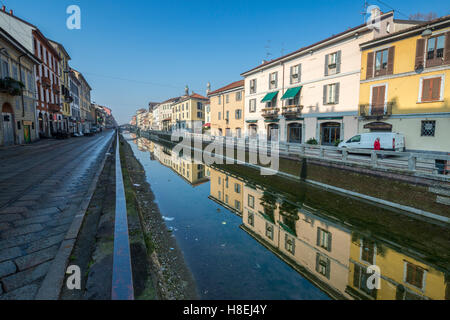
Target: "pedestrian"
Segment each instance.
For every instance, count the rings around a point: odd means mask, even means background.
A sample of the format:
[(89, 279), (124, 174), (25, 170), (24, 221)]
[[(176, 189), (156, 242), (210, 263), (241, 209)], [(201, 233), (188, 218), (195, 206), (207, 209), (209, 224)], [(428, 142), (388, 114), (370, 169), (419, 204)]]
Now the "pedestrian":
[(375, 141), (374, 146), (374, 150), (379, 151), (381, 150), (381, 147), (380, 138), (377, 138)]

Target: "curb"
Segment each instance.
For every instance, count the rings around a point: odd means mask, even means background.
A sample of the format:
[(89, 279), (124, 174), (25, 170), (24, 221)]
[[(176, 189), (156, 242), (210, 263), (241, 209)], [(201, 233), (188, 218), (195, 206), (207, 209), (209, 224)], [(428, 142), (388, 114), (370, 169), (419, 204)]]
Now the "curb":
[(106, 153), (111, 147), (114, 140), (115, 134), (113, 134), (108, 145), (107, 146), (105, 154), (99, 169), (94, 177), (88, 190), (87, 195), (81, 204), (80, 208), (76, 214), (68, 231), (45, 277), (36, 295), (34, 300), (58, 300), (66, 273), (66, 269), (69, 259), (74, 247), (80, 229), (84, 220), (85, 215), (97, 185), (97, 183), (102, 172), (107, 158)]

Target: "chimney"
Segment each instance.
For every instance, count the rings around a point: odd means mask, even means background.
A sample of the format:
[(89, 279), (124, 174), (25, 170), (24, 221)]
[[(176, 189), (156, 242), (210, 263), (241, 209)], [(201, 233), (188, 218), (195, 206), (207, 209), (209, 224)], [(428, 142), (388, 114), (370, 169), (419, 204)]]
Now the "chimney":
[(186, 85), (185, 90), (185, 95), (188, 96), (189, 96), (189, 89), (188, 85)]
[(6, 10), (6, 6), (3, 5), (2, 7), (2, 11), (5, 12)]
[(13, 10), (9, 10), (11, 11), (9, 12), (12, 17), (13, 15)]
[(207, 85), (206, 96), (208, 96), (211, 91), (211, 85), (208, 81)]
[(380, 17), (381, 16), (381, 12), (379, 8), (375, 6), (375, 7), (372, 8), (371, 13), (371, 17), (370, 17), (372, 21)]

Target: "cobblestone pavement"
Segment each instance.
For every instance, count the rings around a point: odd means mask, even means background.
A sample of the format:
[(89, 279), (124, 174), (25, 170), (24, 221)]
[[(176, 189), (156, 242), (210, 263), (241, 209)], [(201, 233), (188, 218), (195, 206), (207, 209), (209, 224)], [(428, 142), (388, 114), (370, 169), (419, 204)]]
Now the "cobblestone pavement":
[(94, 176), (98, 172), (110, 141), (114, 134), (112, 130), (90, 137), (84, 137), (61, 141), (49, 140), (26, 146), (17, 146), (0, 150), (0, 300), (11, 299), (34, 299), (60, 247), (83, 200), (86, 196)]

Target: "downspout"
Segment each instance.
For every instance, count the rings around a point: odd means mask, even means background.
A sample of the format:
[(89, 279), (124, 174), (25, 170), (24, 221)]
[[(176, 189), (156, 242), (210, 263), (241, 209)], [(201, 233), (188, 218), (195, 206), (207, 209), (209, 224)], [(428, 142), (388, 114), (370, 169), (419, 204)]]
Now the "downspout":
[[(22, 77), (21, 69), (22, 67), (21, 62), (21, 58), (27, 55), (25, 54), (23, 54), (18, 57), (19, 65), (19, 76), (20, 82), (22, 82), (23, 84)], [(26, 117), (25, 116), (24, 98), (24, 94), (22, 89), (21, 99), (22, 101), (22, 118)]]

